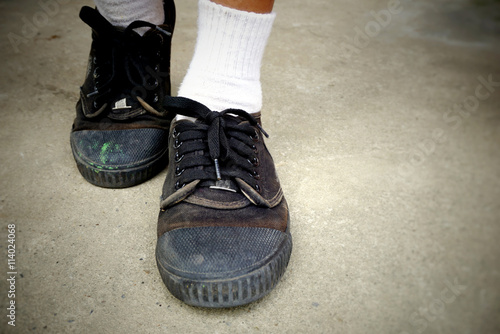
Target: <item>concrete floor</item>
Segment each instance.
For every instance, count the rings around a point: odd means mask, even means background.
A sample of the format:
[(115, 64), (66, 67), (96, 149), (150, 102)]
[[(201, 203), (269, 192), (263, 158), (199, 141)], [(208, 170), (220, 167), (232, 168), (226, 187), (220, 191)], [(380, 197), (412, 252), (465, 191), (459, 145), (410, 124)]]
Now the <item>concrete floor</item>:
[[(79, 7), (92, 1), (66, 1), (46, 16), (38, 1), (0, 1), (0, 155), (0, 244), (4, 260), (0, 260), (0, 333), (473, 333), (500, 333), (500, 78), (500, 10), (498, 1), (401, 1), (398, 7), (387, 1), (282, 0), (276, 3), (277, 20), (265, 56), (262, 75), (264, 94), (264, 126), (271, 135), (269, 142), (291, 210), (294, 249), (288, 271), (274, 292), (252, 305), (229, 310), (205, 310), (184, 305), (169, 294), (157, 273), (154, 254), (159, 196), (165, 173), (135, 188), (107, 191), (90, 185), (78, 173), (70, 151), (69, 137), (79, 85), (83, 82), (91, 31), (78, 18)], [(196, 0), (179, 1), (172, 65), (174, 92), (178, 88), (190, 60), (196, 34)], [(7, 225), (16, 224), (16, 328), (8, 325)], [(30, 35), (26, 22), (37, 23), (36, 36)], [(392, 13), (379, 18), (381, 25), (369, 12)]]

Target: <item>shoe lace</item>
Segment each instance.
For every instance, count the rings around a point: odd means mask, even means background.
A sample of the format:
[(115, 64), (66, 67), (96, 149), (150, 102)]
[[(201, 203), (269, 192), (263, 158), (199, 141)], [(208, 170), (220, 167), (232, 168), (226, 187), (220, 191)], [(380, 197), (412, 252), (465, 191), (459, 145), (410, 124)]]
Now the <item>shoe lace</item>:
[[(106, 50), (105, 63), (101, 67), (108, 71), (107, 75), (99, 73), (97, 64), (93, 74), (95, 82), (94, 92), (86, 93), (87, 97), (94, 97), (95, 101), (109, 101), (110, 97), (127, 92), (143, 105), (145, 100), (137, 94), (143, 88), (150, 90), (156, 89), (159, 85), (158, 76), (153, 72), (159, 70), (158, 65), (151, 66), (150, 64), (158, 64), (161, 57), (160, 51), (156, 51), (145, 42), (142, 36), (134, 32), (135, 29), (145, 27), (156, 29), (166, 36), (171, 36), (171, 33), (151, 23), (139, 20), (132, 23), (123, 30), (118, 29), (111, 25), (98, 11), (88, 7), (83, 7), (80, 13), (81, 19), (90, 26), (98, 37), (100, 48)], [(101, 77), (107, 77), (106, 81), (102, 82)], [(94, 58), (94, 64), (98, 61)]]
[(164, 101), (164, 107), (178, 114), (196, 118), (196, 122), (184, 121), (176, 125), (172, 134), (176, 152), (174, 161), (177, 165), (174, 175), (179, 179), (176, 183), (176, 188), (180, 188), (194, 180), (216, 180), (239, 178), (251, 185), (258, 191), (260, 191), (256, 182), (260, 177), (255, 169), (259, 164), (256, 143), (259, 139), (259, 135), (255, 128), (268, 138), (268, 135), (253, 116), (240, 109), (227, 109), (219, 112), (211, 110), (201, 103), (182, 97), (173, 97), (167, 96)]

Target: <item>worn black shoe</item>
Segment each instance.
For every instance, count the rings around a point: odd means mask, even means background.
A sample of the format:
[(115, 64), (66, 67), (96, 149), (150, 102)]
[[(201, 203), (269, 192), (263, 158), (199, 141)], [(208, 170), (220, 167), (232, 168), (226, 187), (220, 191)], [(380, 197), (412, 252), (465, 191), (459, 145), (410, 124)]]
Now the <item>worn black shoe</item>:
[(157, 265), (162, 278), (168, 289), (174, 296), (190, 305), (206, 307), (230, 307), (247, 304), (264, 296), (274, 288), (286, 269), (292, 250), (288, 208), (275, 169), (273, 161), (265, 145), (259, 116), (255, 117), (241, 110), (230, 109), (220, 112), (212, 112), (205, 106), (190, 99), (166, 97), (164, 106), (179, 114), (196, 118), (196, 122), (185, 120), (172, 122), (169, 149), (170, 162), (164, 186), (158, 224), (158, 238), (156, 250)]
[[(164, 4), (165, 16), (165, 24), (158, 26), (142, 21), (135, 21), (126, 28), (113, 27), (97, 10), (87, 7), (82, 7), (79, 17), (92, 28), (92, 43), (85, 82), (81, 88), (79, 100), (76, 107), (77, 115), (74, 122), (70, 138), (73, 154), (80, 172), (87, 181), (101, 187), (118, 188), (132, 186), (147, 180), (166, 167), (168, 156), (168, 132), (173, 114), (168, 113), (162, 106), (163, 99), (170, 94), (170, 60), (171, 40), (175, 23), (175, 9), (173, 0), (166, 0)], [(133, 30), (142, 27), (150, 28), (142, 37)]]

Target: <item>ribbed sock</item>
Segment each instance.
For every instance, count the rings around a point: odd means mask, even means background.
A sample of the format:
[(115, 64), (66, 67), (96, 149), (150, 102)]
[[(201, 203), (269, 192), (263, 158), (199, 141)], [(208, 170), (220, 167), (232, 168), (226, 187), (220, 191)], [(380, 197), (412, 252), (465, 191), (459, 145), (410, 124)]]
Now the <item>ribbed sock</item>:
[(207, 0), (199, 0), (198, 33), (194, 54), (189, 69), (180, 87), (178, 95), (192, 99), (204, 104), (212, 110), (219, 111), (230, 108), (242, 109), (250, 113), (255, 113), (261, 111), (262, 105), (262, 92), (260, 78), (261, 62), (267, 42), (275, 17), (275, 13), (263, 14), (242, 11), (222, 6)]
[[(145, 21), (157, 25), (164, 24), (164, 17), (163, 0), (147, 0), (135, 1), (129, 0), (125, 1), (115, 0), (94, 0), (96, 6), (99, 11), (113, 26), (126, 27), (134, 21), (139, 20)], [(141, 28), (136, 30), (138, 33), (142, 34), (150, 28)]]

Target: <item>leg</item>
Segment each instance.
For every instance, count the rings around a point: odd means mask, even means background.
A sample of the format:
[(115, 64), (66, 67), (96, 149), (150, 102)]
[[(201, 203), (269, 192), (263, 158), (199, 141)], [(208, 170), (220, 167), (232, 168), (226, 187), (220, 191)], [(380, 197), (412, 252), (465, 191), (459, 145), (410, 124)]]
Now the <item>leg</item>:
[(243, 11), (259, 13), (269, 13), (273, 10), (274, 0), (255, 0), (251, 1), (243, 0), (211, 0), (216, 3), (217, 3), (226, 7), (232, 8)]

